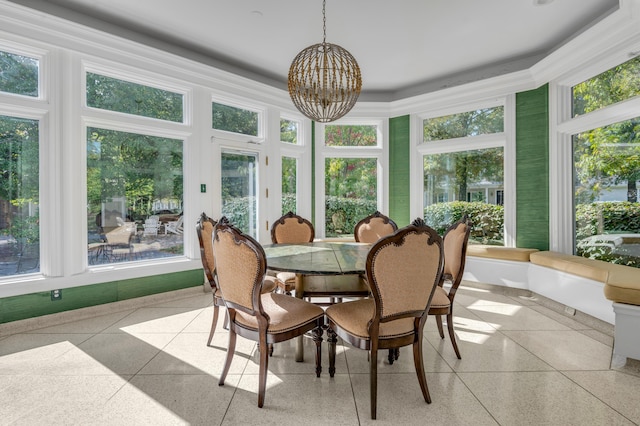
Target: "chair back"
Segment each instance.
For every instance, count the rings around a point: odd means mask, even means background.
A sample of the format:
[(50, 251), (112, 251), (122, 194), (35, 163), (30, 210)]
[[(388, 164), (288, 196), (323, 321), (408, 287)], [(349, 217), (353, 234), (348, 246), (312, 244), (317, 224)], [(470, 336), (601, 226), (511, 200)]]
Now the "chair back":
[(376, 306), (372, 323), (385, 322), (408, 317), (421, 318), (420, 325), (424, 324), (435, 288), (441, 279), (443, 264), (443, 247), (442, 238), (421, 219), (416, 219), (412, 224), (399, 230), (393, 234), (382, 238), (373, 245), (368, 254), (366, 267), (367, 277)]
[(314, 227), (311, 222), (289, 211), (289, 212), (278, 219), (273, 225), (271, 229), (271, 239), (274, 244), (291, 243), (302, 243), (313, 242), (315, 235)]
[(215, 273), (217, 283), (228, 308), (237, 309), (255, 316), (261, 309), (260, 298), (262, 284), (266, 271), (266, 257), (263, 249), (258, 242), (248, 235), (244, 234), (229, 223), (224, 216), (218, 223), (214, 230), (213, 243), (213, 254), (216, 262)]
[(459, 285), (462, 279), (463, 274), (466, 261), (466, 254), (468, 242), (472, 224), (466, 213), (460, 220), (454, 223), (448, 228), (443, 237), (444, 245), (444, 266), (443, 279), (449, 279), (452, 283), (452, 289), (455, 290)]
[(209, 217), (203, 211), (196, 225), (196, 230), (198, 238), (200, 250), (201, 259), (203, 266), (205, 275), (212, 289), (215, 291), (216, 285), (214, 278), (215, 263), (213, 253), (213, 232), (217, 222), (213, 219)]
[(384, 236), (394, 233), (398, 228), (395, 222), (378, 211), (366, 217), (357, 223), (354, 229), (354, 237), (356, 242), (370, 243), (374, 243)]

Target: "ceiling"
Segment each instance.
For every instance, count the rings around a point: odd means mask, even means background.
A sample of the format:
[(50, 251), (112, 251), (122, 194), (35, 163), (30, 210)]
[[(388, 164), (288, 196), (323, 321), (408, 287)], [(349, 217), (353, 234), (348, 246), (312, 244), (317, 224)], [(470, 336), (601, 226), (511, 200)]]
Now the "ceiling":
[[(528, 68), (575, 36), (618, 9), (618, 0), (329, 0), (326, 6), (327, 42), (338, 44), (351, 52), (360, 65), (363, 81), (361, 100), (390, 101)], [(220, 68), (285, 90), (289, 66), (297, 53), (305, 47), (323, 41), (322, 0), (12, 0), (18, 3), (216, 66)]]

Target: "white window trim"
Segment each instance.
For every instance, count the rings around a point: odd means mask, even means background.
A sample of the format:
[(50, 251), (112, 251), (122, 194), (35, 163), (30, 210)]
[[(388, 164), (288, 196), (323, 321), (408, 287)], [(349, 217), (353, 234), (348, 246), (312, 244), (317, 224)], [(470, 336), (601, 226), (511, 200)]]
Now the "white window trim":
[[(508, 247), (516, 247), (516, 207), (515, 115), (515, 94), (507, 96), (434, 110), (411, 116), (411, 136), (410, 156), (412, 160), (410, 166), (410, 205), (411, 217), (423, 217), (423, 155), (458, 152), (471, 150), (503, 147), (504, 170), (504, 244)], [(497, 106), (504, 106), (504, 132), (495, 133), (437, 141), (423, 142), (423, 121), (428, 118), (440, 117), (458, 113), (462, 113)]]
[(325, 224), (326, 218), (324, 204), (325, 194), (325, 163), (327, 158), (377, 158), (377, 209), (382, 212), (388, 212), (389, 181), (388, 160), (388, 120), (377, 118), (353, 118), (349, 119), (343, 119), (330, 123), (330, 125), (376, 125), (378, 142), (375, 147), (333, 147), (325, 145), (325, 123), (315, 123), (315, 196), (316, 200), (315, 211), (315, 228), (316, 238), (324, 238), (326, 234)]

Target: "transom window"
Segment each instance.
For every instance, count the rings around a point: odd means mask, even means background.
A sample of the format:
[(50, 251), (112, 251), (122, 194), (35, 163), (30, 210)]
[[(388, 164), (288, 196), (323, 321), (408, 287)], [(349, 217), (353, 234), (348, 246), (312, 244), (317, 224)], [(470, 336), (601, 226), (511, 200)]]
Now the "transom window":
[(238, 107), (215, 102), (212, 102), (212, 128), (218, 130), (252, 136), (259, 136), (260, 123), (259, 122), (260, 115), (258, 112)]
[(39, 93), (39, 60), (31, 57), (0, 51), (0, 91), (15, 94), (33, 97), (37, 97)]
[(471, 111), (432, 118), (427, 118), (423, 120), (423, 142), (433, 141), (474, 136), (495, 133), (499, 133), (504, 131), (504, 106), (498, 106), (496, 107), (479, 109)]

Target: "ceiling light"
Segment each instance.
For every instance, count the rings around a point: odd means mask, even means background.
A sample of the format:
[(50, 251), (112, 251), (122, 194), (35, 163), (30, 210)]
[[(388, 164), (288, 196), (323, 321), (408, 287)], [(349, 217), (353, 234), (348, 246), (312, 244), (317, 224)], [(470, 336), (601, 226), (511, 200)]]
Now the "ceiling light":
[(288, 88), (291, 99), (298, 110), (307, 117), (315, 121), (324, 123), (334, 121), (342, 117), (352, 109), (356, 102), (360, 93), (362, 84), (360, 69), (354, 57), (346, 50), (340, 46), (326, 42), (326, 23), (325, 6), (326, 0), (323, 0), (323, 42), (303, 49), (294, 59), (290, 67), (288, 78)]

